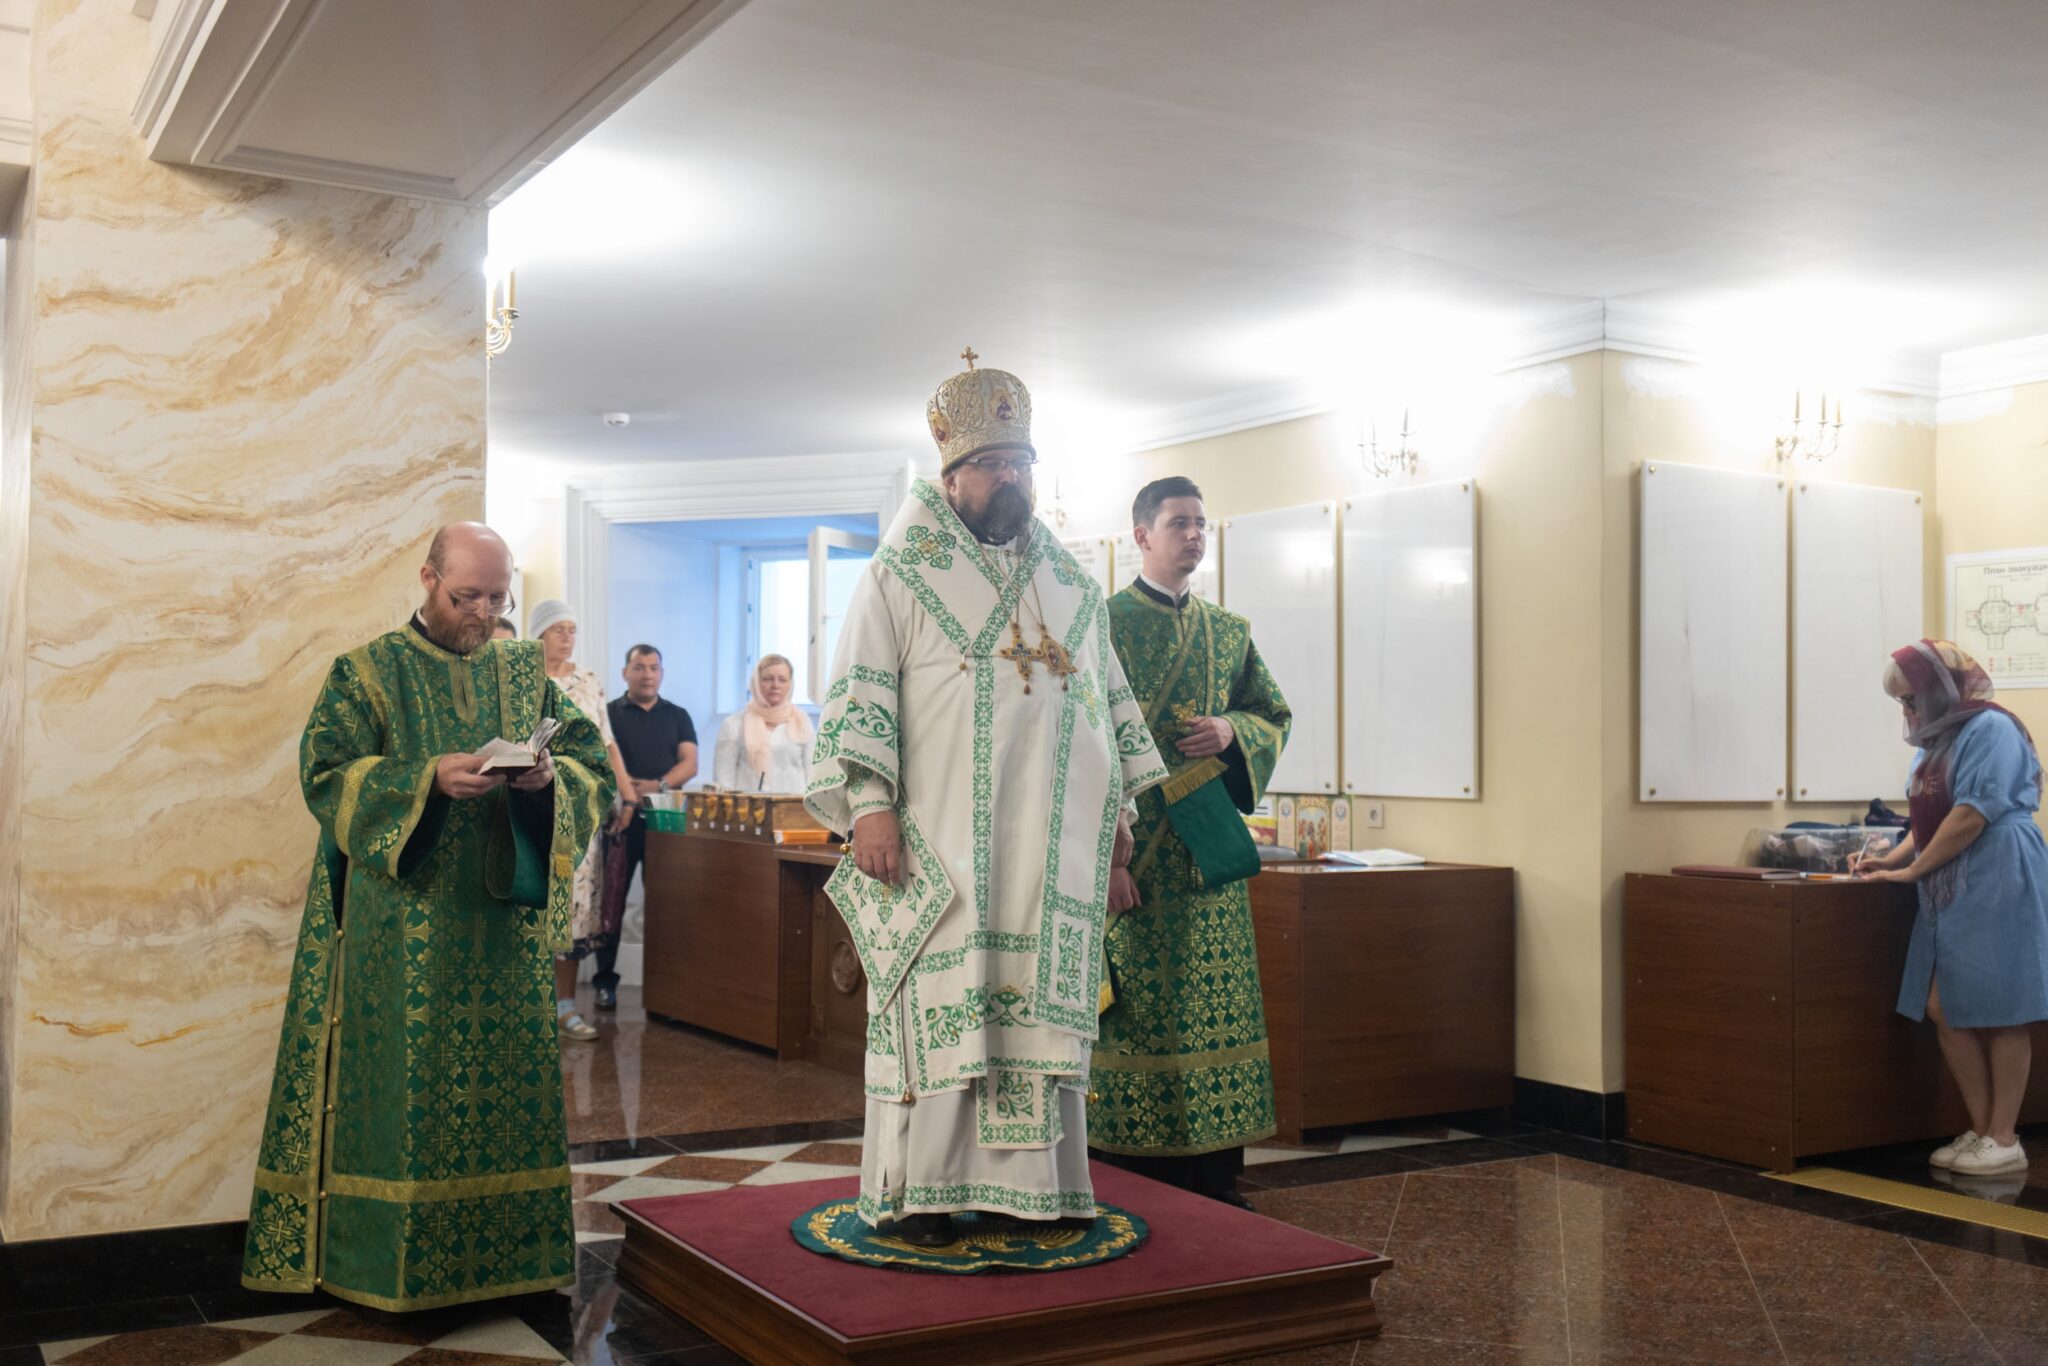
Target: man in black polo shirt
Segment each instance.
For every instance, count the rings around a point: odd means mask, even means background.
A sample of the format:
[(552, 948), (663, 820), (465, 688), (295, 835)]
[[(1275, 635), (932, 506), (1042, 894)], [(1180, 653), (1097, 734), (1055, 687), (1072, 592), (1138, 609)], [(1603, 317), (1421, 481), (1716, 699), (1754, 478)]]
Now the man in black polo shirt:
[[(613, 734), (634, 790), (620, 796), (633, 807), (632, 819), (622, 834), (608, 837), (602, 924), (613, 927), (621, 923), (624, 901), (634, 875), (644, 859), (646, 833), (644, 798), (682, 788), (698, 771), (697, 738), (689, 712), (658, 695), (665, 674), (660, 650), (649, 644), (637, 644), (628, 651), (623, 675), (627, 693), (607, 703)], [(616, 940), (610, 948), (598, 948), (594, 980), (596, 1008), (607, 1010), (616, 1008)], [(613, 840), (623, 845), (623, 859), (610, 847)]]

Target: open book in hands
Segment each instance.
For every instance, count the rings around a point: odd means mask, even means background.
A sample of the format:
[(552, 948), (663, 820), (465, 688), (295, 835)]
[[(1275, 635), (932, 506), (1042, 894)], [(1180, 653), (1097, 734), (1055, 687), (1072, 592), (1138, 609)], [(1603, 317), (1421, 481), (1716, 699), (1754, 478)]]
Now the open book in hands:
[(496, 772), (516, 774), (532, 769), (539, 761), (539, 756), (562, 726), (557, 718), (543, 717), (526, 743), (522, 744), (500, 738), (491, 740), (475, 754), (484, 761), (477, 771), (484, 774)]

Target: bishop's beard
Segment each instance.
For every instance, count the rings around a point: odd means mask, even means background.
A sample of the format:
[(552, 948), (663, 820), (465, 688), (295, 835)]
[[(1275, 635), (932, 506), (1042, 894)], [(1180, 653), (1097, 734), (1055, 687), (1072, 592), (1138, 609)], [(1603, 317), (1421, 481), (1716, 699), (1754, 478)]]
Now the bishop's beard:
[(978, 511), (970, 515), (963, 513), (962, 520), (972, 534), (982, 543), (1000, 545), (1015, 539), (1029, 525), (1034, 509), (1033, 499), (1015, 484), (1006, 484), (995, 489)]

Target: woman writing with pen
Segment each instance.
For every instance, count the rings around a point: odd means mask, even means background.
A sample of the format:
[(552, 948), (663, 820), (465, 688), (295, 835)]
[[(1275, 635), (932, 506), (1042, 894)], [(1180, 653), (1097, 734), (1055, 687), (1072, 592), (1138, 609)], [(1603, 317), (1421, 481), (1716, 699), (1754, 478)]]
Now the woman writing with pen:
[(1916, 748), (1909, 785), (1911, 832), (1892, 852), (1855, 863), (1860, 878), (1916, 884), (1919, 900), (1897, 1010), (1911, 1019), (1933, 1019), (1945, 1061), (1964, 1099), (1972, 1127), (1930, 1155), (1931, 1164), (1965, 1175), (1987, 1176), (2025, 1169), (2028, 1161), (2015, 1131), (2031, 1065), (2030, 1023), (2048, 1018), (2048, 846), (2032, 817), (2040, 802), (2042, 768), (2031, 737), (2021, 720), (1992, 701), (1994, 688), (1984, 668), (1951, 642), (1924, 639), (1893, 653), (1883, 686), (1903, 707), (1906, 740)]

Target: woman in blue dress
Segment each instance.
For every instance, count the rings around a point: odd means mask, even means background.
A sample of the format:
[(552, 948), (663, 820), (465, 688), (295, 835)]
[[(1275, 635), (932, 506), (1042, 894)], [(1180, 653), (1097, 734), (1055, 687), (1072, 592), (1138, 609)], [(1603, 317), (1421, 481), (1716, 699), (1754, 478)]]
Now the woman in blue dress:
[(2028, 1161), (2015, 1132), (2031, 1064), (2030, 1023), (2048, 1018), (2048, 847), (2033, 817), (2041, 798), (2042, 766), (2024, 723), (1994, 702), (1992, 681), (1979, 664), (1951, 642), (1923, 640), (1893, 653), (1883, 686), (1904, 707), (1906, 738), (1916, 749), (1909, 786), (1911, 832), (1892, 854), (1859, 865), (1864, 878), (1917, 884), (1919, 899), (1897, 1010), (1910, 1018), (1934, 1020), (1942, 1052), (1968, 1108), (1972, 1128), (1930, 1155), (1933, 1165), (1980, 1177), (2025, 1169)]

